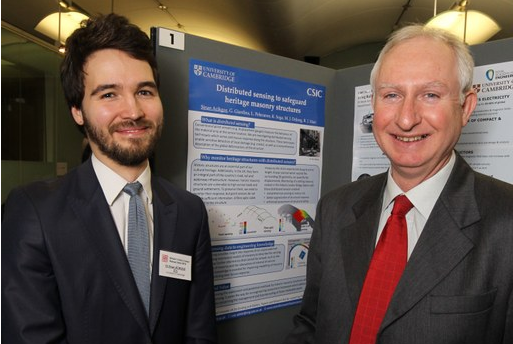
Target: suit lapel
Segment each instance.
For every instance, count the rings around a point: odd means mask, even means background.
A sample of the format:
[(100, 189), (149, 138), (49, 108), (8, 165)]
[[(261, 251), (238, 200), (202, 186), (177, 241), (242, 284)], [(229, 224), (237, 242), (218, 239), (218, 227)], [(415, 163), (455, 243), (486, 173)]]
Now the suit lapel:
[(177, 205), (173, 198), (166, 191), (160, 184), (156, 176), (152, 176), (152, 184), (154, 199), (153, 198), (154, 221), (154, 242), (153, 263), (150, 308), (150, 333), (153, 333), (164, 301), (166, 286), (168, 278), (159, 276), (160, 250), (172, 251), (172, 243), (176, 232), (177, 218)]
[(473, 244), (465, 234), (464, 229), (480, 219), (474, 194), (474, 175), (468, 165), (458, 155), (455, 167), (428, 220), (397, 287), (384, 320), (381, 326), (383, 328), (405, 313), (430, 292), (442, 279), (446, 277), (455, 266), (460, 263), (473, 247)]
[(89, 233), (92, 245), (97, 252), (116, 290), (143, 330), (148, 333), (148, 322), (144, 308), (124, 250), (106, 200), (90, 161), (77, 168), (77, 185), (74, 192), (70, 193), (69, 197), (71, 206), (77, 216), (83, 224), (84, 229)]
[(362, 197), (353, 207), (353, 212), (355, 217), (355, 221), (341, 230), (341, 235), (340, 240), (342, 249), (341, 252), (349, 295), (352, 301), (352, 309), (355, 311), (374, 248), (381, 209), (383, 191), (386, 181), (386, 174), (384, 174), (376, 180), (372, 188), (362, 196)]

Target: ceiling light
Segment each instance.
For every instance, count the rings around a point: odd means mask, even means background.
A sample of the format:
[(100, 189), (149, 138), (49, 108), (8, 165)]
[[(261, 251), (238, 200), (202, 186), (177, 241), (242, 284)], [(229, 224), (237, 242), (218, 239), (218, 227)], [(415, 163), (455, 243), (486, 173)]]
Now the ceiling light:
[(66, 39), (69, 35), (78, 28), (83, 20), (87, 20), (89, 17), (79, 12), (72, 11), (70, 12), (56, 12), (51, 14), (47, 16), (43, 19), (36, 25), (35, 30), (51, 38), (59, 43), (64, 43)]
[(497, 22), (487, 15), (479, 11), (472, 10), (468, 10), (467, 5), (468, 1), (465, 0), (455, 2), (450, 10), (442, 12), (429, 20), (426, 24), (426, 26), (440, 28), (449, 31), (462, 39), (466, 43), (471, 45), (485, 42), (494, 35), (501, 29)]

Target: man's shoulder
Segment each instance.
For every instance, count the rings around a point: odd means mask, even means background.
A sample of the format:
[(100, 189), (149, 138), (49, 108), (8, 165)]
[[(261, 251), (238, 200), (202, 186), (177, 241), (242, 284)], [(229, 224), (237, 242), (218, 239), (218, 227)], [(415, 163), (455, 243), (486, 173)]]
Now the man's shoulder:
[(360, 194), (369, 190), (377, 188), (381, 188), (386, 181), (387, 173), (386, 173), (382, 173), (347, 183), (338, 187), (327, 193), (326, 197), (327, 196), (333, 197), (334, 195), (341, 194)]
[(194, 194), (183, 188), (179, 187), (173, 183), (166, 179), (160, 176), (156, 175), (152, 175), (152, 182), (154, 190), (159, 196), (163, 196), (165, 197), (170, 196), (176, 201), (196, 202), (203, 203), (200, 197)]
[(506, 203), (512, 206), (513, 210), (513, 184), (504, 181), (487, 175), (482, 174), (478, 172), (474, 172), (475, 176), (475, 188), (476, 196), (480, 199), (484, 199), (496, 203)]
[(499, 195), (513, 200), (513, 184), (507, 182), (496, 178), (492, 176), (481, 173), (475, 170), (459, 155), (456, 163), (455, 170), (449, 181), (453, 185), (460, 185), (463, 180), (465, 184), (467, 180), (472, 180), (475, 193), (477, 197), (486, 197), (495, 195)]
[(356, 202), (369, 193), (376, 196), (381, 194), (387, 178), (387, 173), (382, 173), (371, 176), (339, 186), (339, 187), (330, 191), (324, 195), (321, 199), (323, 203), (336, 202), (343, 202), (347, 204), (357, 203)]
[(53, 216), (67, 207), (70, 197), (73, 197), (76, 189), (75, 185), (77, 185), (76, 170), (72, 170), (66, 174), (67, 175), (39, 180), (15, 187), (10, 191), (5, 203), (5, 213), (12, 211), (17, 212), (22, 211), (28, 207), (32, 207), (39, 210), (43, 213)]
[(47, 198), (52, 197), (60, 193), (66, 194), (69, 187), (74, 181), (76, 176), (76, 170), (72, 170), (65, 175), (54, 177), (47, 178), (21, 185), (13, 189), (12, 193), (26, 193), (32, 197), (39, 198)]

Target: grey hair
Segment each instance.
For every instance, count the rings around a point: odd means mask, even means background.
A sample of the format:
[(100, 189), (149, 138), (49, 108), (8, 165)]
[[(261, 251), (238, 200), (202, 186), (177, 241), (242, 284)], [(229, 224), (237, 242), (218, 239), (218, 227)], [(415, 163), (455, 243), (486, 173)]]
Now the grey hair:
[(469, 50), (467, 45), (456, 36), (444, 30), (427, 27), (421, 24), (413, 24), (402, 28), (392, 33), (383, 49), (382, 49), (376, 62), (371, 72), (370, 79), (371, 88), (375, 93), (376, 79), (381, 67), (384, 57), (390, 50), (404, 41), (419, 37), (426, 37), (444, 43), (453, 50), (456, 58), (456, 66), (458, 70), (458, 77), (460, 88), (460, 102), (463, 103), (467, 92), (471, 90), (473, 81), (474, 60)]

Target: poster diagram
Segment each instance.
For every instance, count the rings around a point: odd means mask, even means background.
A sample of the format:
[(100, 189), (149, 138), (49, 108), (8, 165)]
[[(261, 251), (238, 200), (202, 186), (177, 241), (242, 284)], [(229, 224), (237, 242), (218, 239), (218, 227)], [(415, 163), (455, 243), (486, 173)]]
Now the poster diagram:
[(299, 303), (305, 286), (306, 263), (309, 242), (315, 219), (315, 208), (320, 195), (325, 103), (323, 86), (199, 60), (191, 60), (189, 74), (189, 137), (187, 189), (202, 198), (207, 208), (213, 249), (214, 275), (217, 319), (221, 320), (247, 315)]
[[(475, 67), (474, 72), (474, 87), (478, 96), (477, 106), (464, 129), (456, 148), (474, 170), (513, 184), (513, 176), (510, 172), (513, 168), (513, 116), (513, 62), (502, 63)], [(371, 101), (372, 90), (369, 85), (355, 87), (355, 100), (352, 181), (354, 180), (387, 171), (390, 163), (375, 141), (372, 132), (373, 113)]]

